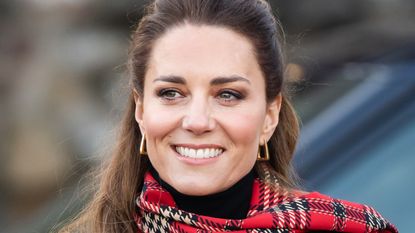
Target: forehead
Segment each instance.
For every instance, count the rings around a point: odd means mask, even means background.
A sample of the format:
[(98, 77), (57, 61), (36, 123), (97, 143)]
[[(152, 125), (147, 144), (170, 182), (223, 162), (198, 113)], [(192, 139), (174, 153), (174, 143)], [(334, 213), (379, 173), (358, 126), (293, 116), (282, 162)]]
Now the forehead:
[(185, 77), (189, 75), (199, 76), (200, 75), (208, 76), (229, 75), (239, 75), (247, 77), (255, 77), (261, 74), (255, 55), (253, 46), (249, 39), (238, 33), (226, 28), (217, 26), (212, 26), (184, 24), (171, 29), (167, 33), (157, 40), (153, 47), (148, 69), (152, 76), (165, 75), (182, 75)]

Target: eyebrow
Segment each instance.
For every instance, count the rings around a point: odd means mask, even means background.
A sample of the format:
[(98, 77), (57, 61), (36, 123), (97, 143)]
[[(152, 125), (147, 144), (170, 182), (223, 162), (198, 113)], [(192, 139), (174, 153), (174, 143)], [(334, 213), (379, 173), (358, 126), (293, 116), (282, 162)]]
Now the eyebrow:
[[(226, 77), (223, 76), (217, 77), (210, 81), (210, 85), (214, 86), (228, 83), (241, 81), (246, 83), (251, 84), (249, 80), (246, 78), (237, 75), (234, 75)], [(182, 77), (173, 75), (170, 75), (166, 76), (161, 76), (153, 80), (153, 82), (161, 81), (164, 82), (169, 82), (179, 84), (186, 84), (186, 80)]]
[(169, 76), (160, 76), (160, 77), (153, 80), (153, 82), (155, 82), (159, 81), (175, 83), (180, 84), (186, 84), (186, 80), (183, 77), (171, 75), (167, 75)]
[(243, 77), (236, 75), (231, 75), (233, 76), (225, 77), (218, 77), (210, 81), (210, 84), (213, 85), (219, 85), (228, 83), (241, 81), (246, 82), (249, 84), (251, 84), (249, 80)]

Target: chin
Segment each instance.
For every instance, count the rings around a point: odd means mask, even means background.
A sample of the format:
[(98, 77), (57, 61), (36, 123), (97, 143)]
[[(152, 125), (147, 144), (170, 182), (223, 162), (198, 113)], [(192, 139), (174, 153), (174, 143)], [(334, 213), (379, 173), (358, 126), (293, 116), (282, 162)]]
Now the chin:
[(217, 193), (221, 191), (220, 187), (215, 187), (215, 184), (212, 182), (204, 182), (207, 185), (203, 185), (202, 182), (201, 182), (189, 181), (190, 182), (185, 182), (173, 183), (173, 187), (179, 192), (186, 195), (197, 196), (203, 196), (212, 194)]
[(177, 190), (181, 193), (186, 195), (195, 196), (204, 196), (212, 194), (217, 193), (217, 191), (214, 191), (210, 189), (203, 190), (205, 189), (195, 188), (194, 187), (190, 189)]

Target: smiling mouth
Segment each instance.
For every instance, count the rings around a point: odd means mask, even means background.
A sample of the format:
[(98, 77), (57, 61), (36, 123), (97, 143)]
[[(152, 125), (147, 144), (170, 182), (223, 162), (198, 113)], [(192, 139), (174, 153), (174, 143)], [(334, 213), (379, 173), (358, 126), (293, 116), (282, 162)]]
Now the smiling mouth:
[(204, 159), (217, 157), (223, 153), (224, 149), (220, 148), (197, 148), (199, 149), (185, 147), (181, 146), (174, 146), (175, 151), (181, 155), (185, 157), (196, 159)]

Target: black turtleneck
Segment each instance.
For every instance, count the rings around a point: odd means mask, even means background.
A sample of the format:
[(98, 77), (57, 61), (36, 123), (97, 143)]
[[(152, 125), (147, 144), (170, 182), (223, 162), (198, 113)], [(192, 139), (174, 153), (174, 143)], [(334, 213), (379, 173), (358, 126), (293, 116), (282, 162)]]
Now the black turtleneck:
[(252, 187), (254, 180), (254, 172), (253, 170), (228, 189), (218, 193), (202, 196), (196, 196), (186, 195), (179, 192), (160, 178), (157, 172), (153, 167), (150, 171), (154, 178), (159, 182), (161, 186), (171, 194), (178, 207), (183, 210), (189, 212), (212, 217), (230, 219), (240, 219), (245, 218), (249, 210), (252, 193)]

